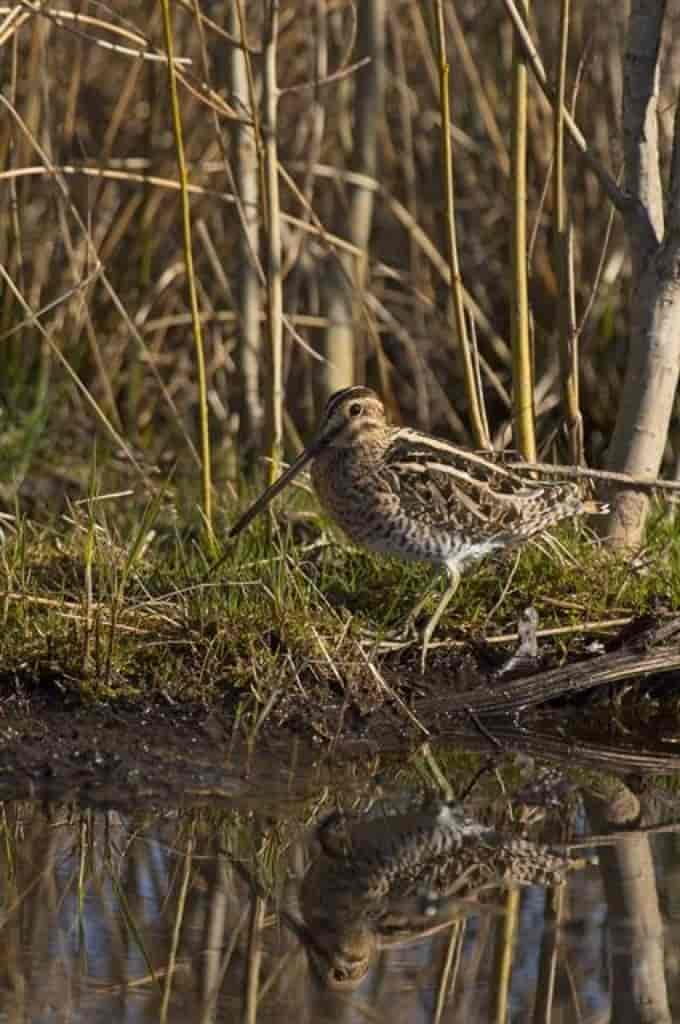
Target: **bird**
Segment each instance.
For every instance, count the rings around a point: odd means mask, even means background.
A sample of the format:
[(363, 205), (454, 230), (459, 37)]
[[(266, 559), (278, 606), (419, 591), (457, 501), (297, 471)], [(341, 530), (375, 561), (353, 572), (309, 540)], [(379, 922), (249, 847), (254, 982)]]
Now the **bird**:
[(331, 989), (354, 988), (364, 979), (379, 949), (403, 941), (416, 940), (439, 922), (482, 912), (485, 907), (477, 901), (486, 893), (512, 886), (561, 886), (571, 872), (586, 866), (588, 861), (558, 847), (538, 843), (485, 824), (469, 816), (459, 803), (434, 799), (405, 810), (378, 807), (365, 816), (333, 813), (318, 825), (315, 836), (322, 852), (311, 863), (300, 888), (300, 905), (309, 936), (308, 949), (313, 965), (323, 980)]
[[(371, 551), (403, 560), (430, 563), (445, 571), (448, 583), (422, 635), (421, 672), (425, 671), (427, 653), (435, 630), (457, 589), (464, 569), (494, 552), (516, 548), (541, 535), (564, 518), (607, 512), (607, 506), (583, 496), (577, 483), (541, 479), (539, 473), (517, 455), (465, 448), (414, 429), (389, 425), (383, 402), (371, 388), (355, 385), (338, 390), (328, 399), (315, 436), (284, 473), (232, 525), (229, 535), (233, 539), (311, 462), (311, 481), (322, 508), (353, 542)], [(429, 588), (408, 616), (409, 625), (415, 623), (429, 597)]]

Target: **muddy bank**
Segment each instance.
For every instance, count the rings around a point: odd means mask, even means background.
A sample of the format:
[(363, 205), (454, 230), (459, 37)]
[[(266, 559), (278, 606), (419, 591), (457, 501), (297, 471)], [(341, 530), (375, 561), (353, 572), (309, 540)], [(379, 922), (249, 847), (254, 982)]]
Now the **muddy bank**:
[[(657, 771), (680, 767), (678, 712), (680, 705), (680, 618), (660, 623), (647, 618), (608, 641), (606, 650), (585, 643), (567, 664), (559, 664), (556, 651), (505, 675), (490, 667), (485, 652), (469, 649), (450, 658), (444, 669), (422, 678), (409, 662), (396, 667), (387, 660), (375, 670), (373, 687), (346, 682), (324, 690), (280, 694), (264, 716), (239, 717), (236, 707), (183, 704), (159, 699), (147, 704), (82, 702), (56, 678), (30, 683), (17, 677), (3, 683), (4, 699), (0, 705), (0, 798), (74, 793), (97, 802), (116, 805), (182, 797), (228, 798), (230, 786), (256, 784), (254, 776), (266, 763), (349, 763), (359, 756), (404, 752), (425, 742), (462, 745), (495, 756), (518, 749), (537, 756), (569, 757), (614, 768)], [(256, 748), (258, 759), (248, 758)]]
[(55, 700), (33, 697), (21, 711), (5, 711), (0, 720), (0, 797), (64, 795), (72, 790), (113, 805), (119, 805), (122, 793), (131, 803), (152, 793), (161, 798), (180, 795), (185, 784), (195, 789), (218, 781), (219, 776), (214, 767), (224, 761), (225, 745), (229, 743), (228, 722), (217, 713), (194, 708), (133, 708), (127, 709), (87, 706), (60, 708)]

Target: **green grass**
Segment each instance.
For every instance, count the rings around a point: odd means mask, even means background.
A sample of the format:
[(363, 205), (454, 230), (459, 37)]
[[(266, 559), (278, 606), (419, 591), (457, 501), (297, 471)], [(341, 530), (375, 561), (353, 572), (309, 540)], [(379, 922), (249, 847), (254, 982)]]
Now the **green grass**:
[[(367, 629), (384, 636), (400, 624), (433, 576), (430, 568), (382, 560), (351, 547), (314, 515), (312, 499), (295, 497), (293, 504), (306, 515), (290, 523), (290, 501), (285, 505), (286, 526), (262, 515), (238, 541), (224, 548), (224, 560), (214, 573), (196, 535), (180, 531), (170, 491), (143, 513), (124, 499), (88, 500), (48, 523), (17, 517), (6, 533), (0, 570), (7, 582), (0, 597), (2, 624), (2, 677), (38, 692), (51, 684), (88, 701), (164, 698), (226, 704), (253, 726), (294, 697), (313, 708), (326, 695), (352, 687), (373, 686), (369, 658), (398, 670), (415, 664), (417, 649), (378, 653), (364, 640)], [(680, 604), (680, 561), (674, 525), (659, 513), (651, 521), (647, 548), (636, 559), (608, 554), (585, 530), (559, 530), (560, 552), (525, 548), (514, 570), (514, 556), (487, 561), (466, 574), (435, 639), (493, 638), (514, 631), (519, 612), (531, 602), (539, 613), (541, 629), (572, 627), (556, 641), (566, 649), (583, 632), (597, 632), (597, 623)], [(223, 536), (237, 509), (223, 509)], [(434, 667), (447, 650), (439, 646), (432, 653)]]

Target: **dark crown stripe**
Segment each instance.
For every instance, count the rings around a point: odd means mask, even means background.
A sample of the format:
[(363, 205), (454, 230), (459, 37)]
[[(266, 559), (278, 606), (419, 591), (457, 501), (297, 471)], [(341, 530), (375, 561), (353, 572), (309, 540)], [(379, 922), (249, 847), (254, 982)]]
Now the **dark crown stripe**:
[(358, 398), (375, 397), (374, 393), (371, 389), (361, 386), (352, 386), (336, 391), (328, 400), (325, 410), (325, 418), (329, 418), (333, 413), (340, 403), (344, 402), (349, 396)]

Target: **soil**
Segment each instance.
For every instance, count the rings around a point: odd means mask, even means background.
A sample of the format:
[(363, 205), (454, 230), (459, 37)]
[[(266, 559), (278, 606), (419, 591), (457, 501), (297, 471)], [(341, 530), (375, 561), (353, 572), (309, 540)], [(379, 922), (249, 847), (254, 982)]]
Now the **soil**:
[(151, 802), (228, 798), (257, 791), (260, 775), (272, 791), (272, 764), (281, 768), (282, 780), (295, 750), (296, 768), (307, 771), (325, 761), (348, 764), (359, 756), (412, 749), (425, 740), (466, 746), (492, 754), (514, 750), (631, 770), (663, 771), (680, 769), (678, 714), (680, 703), (680, 618), (662, 623), (646, 619), (628, 628), (595, 653), (585, 640), (567, 664), (557, 664), (557, 652), (544, 652), (539, 662), (518, 665), (507, 677), (490, 664), (488, 652), (466, 650), (424, 678), (416, 671), (417, 659), (381, 667), (380, 681), (368, 686), (364, 680), (302, 698), (282, 694), (249, 746), (243, 741), (244, 726), (235, 727), (235, 708), (173, 703), (158, 697), (152, 704), (86, 703), (56, 677), (41, 681), (0, 680), (0, 799), (76, 795), (87, 802), (129, 807)]

